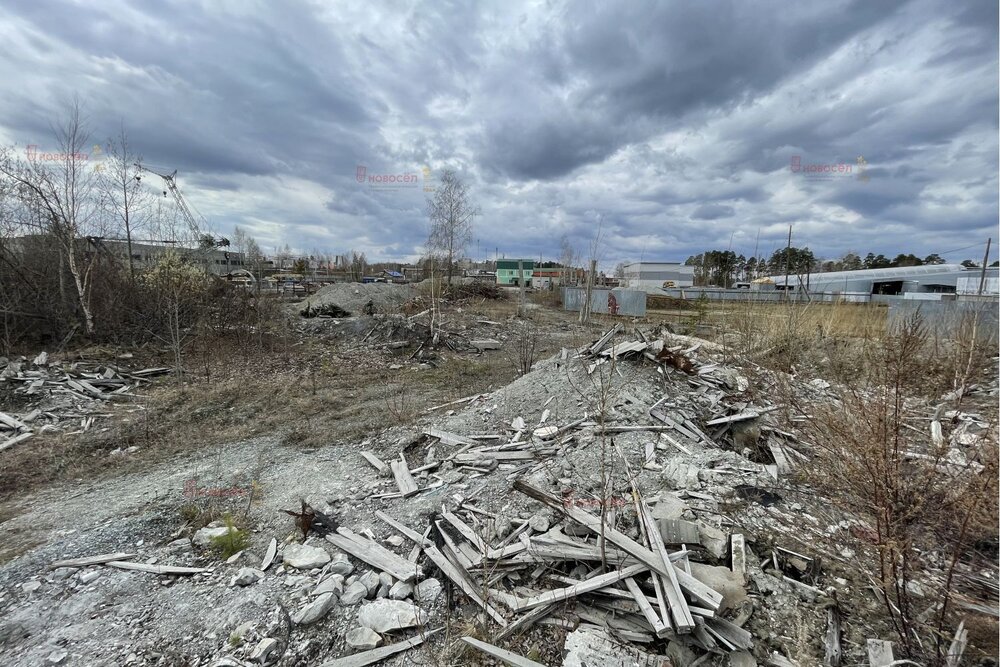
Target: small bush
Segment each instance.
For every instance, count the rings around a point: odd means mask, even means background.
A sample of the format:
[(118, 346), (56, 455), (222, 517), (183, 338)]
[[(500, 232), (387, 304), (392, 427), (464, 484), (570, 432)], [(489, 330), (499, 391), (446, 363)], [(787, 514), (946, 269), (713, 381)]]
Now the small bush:
[(236, 527), (230, 514), (225, 515), (225, 524), (228, 530), (225, 534), (212, 538), (211, 543), (212, 549), (217, 552), (222, 559), (227, 559), (245, 549), (249, 543), (249, 536), (247, 532), (237, 527)]

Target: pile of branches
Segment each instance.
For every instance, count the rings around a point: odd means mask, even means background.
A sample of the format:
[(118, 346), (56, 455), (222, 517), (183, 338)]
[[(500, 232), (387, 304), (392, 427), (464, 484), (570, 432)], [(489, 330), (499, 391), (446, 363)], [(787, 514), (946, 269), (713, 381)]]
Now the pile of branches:
[(495, 283), (491, 282), (476, 281), (471, 283), (463, 284), (456, 284), (445, 287), (443, 294), (443, 298), (452, 301), (475, 299), (480, 299), (503, 300), (507, 298), (507, 293)]

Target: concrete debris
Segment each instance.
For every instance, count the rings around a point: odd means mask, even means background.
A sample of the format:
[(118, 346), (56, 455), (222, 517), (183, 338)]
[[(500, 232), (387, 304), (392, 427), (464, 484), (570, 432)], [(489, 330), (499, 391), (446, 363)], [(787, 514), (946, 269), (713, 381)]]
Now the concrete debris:
[(357, 651), (363, 651), (373, 649), (381, 645), (382, 639), (380, 635), (368, 627), (360, 627), (350, 630), (345, 636), (345, 641), (348, 646)]
[(368, 589), (361, 581), (355, 581), (348, 585), (340, 600), (342, 605), (353, 605), (357, 604), (366, 598), (369, 593)]
[(324, 593), (311, 602), (293, 616), (292, 621), (298, 625), (309, 625), (325, 617), (328, 612), (337, 602), (336, 596), (332, 593)]
[(360, 609), (357, 616), (357, 620), (361, 625), (381, 634), (418, 626), (422, 624), (425, 615), (418, 606), (404, 601), (385, 599), (380, 599), (364, 605)]
[(243, 567), (239, 571), (232, 579), (231, 585), (246, 586), (254, 584), (265, 576), (263, 571), (255, 568)]
[(308, 570), (322, 567), (331, 561), (331, 556), (324, 548), (307, 544), (291, 544), (286, 546), (282, 554), (283, 563), (287, 566), (303, 570)]
[(229, 534), (234, 528), (223, 526), (207, 526), (196, 531), (192, 537), (192, 542), (195, 546), (208, 549), (212, 546), (213, 541)]

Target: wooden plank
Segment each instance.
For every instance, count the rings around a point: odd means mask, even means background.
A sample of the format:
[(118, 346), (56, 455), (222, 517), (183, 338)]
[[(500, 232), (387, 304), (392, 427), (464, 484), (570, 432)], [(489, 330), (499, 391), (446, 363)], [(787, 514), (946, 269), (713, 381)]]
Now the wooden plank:
[(727, 424), (759, 418), (761, 414), (756, 411), (749, 410), (737, 414), (724, 417), (722, 417), (705, 422), (706, 426), (713, 426), (723, 424)]
[(432, 546), (432, 542), (419, 534), (386, 514), (378, 509), (375, 513), (377, 517), (413, 542), (421, 546)]
[(420, 572), (420, 568), (371, 540), (355, 534), (345, 527), (339, 527), (336, 534), (329, 534), (324, 537), (340, 549), (374, 567), (391, 575), (395, 578), (402, 581), (412, 581)]
[(513, 667), (544, 667), (546, 666), (512, 652), (492, 645), (471, 637), (466, 636), (461, 639), (480, 651), (500, 660), (502, 662)]
[(423, 432), (428, 436), (438, 438), (442, 444), (453, 446), (473, 447), (477, 444), (474, 440), (455, 434), (441, 430), (435, 429), (428, 429)]
[(467, 524), (452, 512), (443, 512), (442, 517), (449, 523), (467, 540), (471, 543), (484, 555), (488, 550), (488, 547), (479, 535)]
[(368, 451), (362, 451), (361, 456), (369, 463), (381, 474), (385, 474), (386, 475), (390, 473), (390, 469), (388, 465), (380, 459), (373, 453)]
[[(518, 616), (516, 620), (505, 628), (496, 636), (496, 640), (500, 641), (512, 635), (516, 632), (527, 629), (536, 622), (538, 622), (553, 611), (556, 606), (553, 602), (553, 604), (538, 606), (525, 613)], [(517, 606), (517, 601), (512, 601), (511, 607)]]
[(424, 551), (433, 563), (450, 579), (474, 602), (483, 609), (502, 627), (507, 627), (507, 622), (503, 615), (491, 605), (482, 597), (477, 589), (459, 569), (450, 561), (434, 545), (424, 547)]
[(123, 561), (135, 558), (136, 554), (124, 552), (116, 552), (107, 554), (57, 561), (49, 565), (49, 569), (55, 569), (65, 567), (82, 567), (103, 564), (113, 561)]
[(825, 638), (825, 649), (824, 664), (830, 667), (839, 667), (842, 660), (841, 635), (840, 617), (839, 608), (835, 605), (828, 608), (828, 617), (827, 630)]
[(606, 526), (602, 532), (600, 519), (571, 505), (565, 505), (561, 500), (542, 490), (532, 486), (523, 480), (519, 479), (512, 484), (514, 488), (548, 506), (561, 512), (578, 523), (587, 527), (599, 535), (603, 534), (606, 539), (660, 574), (669, 577), (672, 570), (676, 573), (679, 585), (701, 604), (716, 611), (721, 607), (722, 596), (690, 575), (674, 569), (668, 570), (660, 555), (644, 547), (627, 536), (612, 528)]
[(787, 474), (792, 470), (787, 458), (781, 448), (777, 443), (769, 442), (768, 446), (777, 467), (778, 473), (783, 475)]
[(752, 647), (753, 643), (753, 638), (750, 632), (720, 617), (717, 616), (705, 621), (705, 626), (711, 630), (718, 637), (722, 638), (728, 643), (739, 649), (748, 649)]
[(166, 565), (158, 565), (142, 563), (137, 563), (129, 561), (111, 561), (106, 563), (107, 566), (123, 569), (158, 574), (187, 575), (201, 573), (207, 571), (206, 568), (172, 566)]
[(653, 608), (633, 577), (625, 580), (626, 586), (649, 624), (654, 633), (659, 634), (666, 631), (668, 628), (663, 622), (661, 618)]
[(28, 428), (23, 422), (4, 412), (0, 412), (0, 423), (4, 424), (9, 427), (15, 430), (22, 430)]
[(0, 444), (0, 451), (5, 451), (24, 441), (33, 437), (35, 433), (28, 431), (9, 438)]
[(595, 591), (627, 578), (632, 577), (649, 569), (645, 564), (638, 564), (597, 576), (572, 586), (548, 591), (522, 601), (519, 609), (528, 609), (539, 606), (570, 599), (589, 592)]
[(418, 492), (419, 489), (409, 470), (404, 456), (401, 453), (399, 461), (391, 461), (390, 466), (401, 495), (405, 498)]
[(747, 571), (747, 560), (744, 535), (739, 533), (734, 533), (731, 537), (731, 570), (735, 573), (741, 576), (743, 581), (746, 581)]
[(676, 572), (667, 553), (655, 520), (644, 500), (640, 499), (637, 502), (642, 514), (643, 523), (647, 526), (647, 534), (651, 544), (652, 551), (660, 557), (665, 567), (667, 580), (663, 582), (665, 595), (674, 621), (674, 625), (678, 632), (683, 633), (691, 632), (695, 624), (682, 593)]
[(893, 642), (875, 639), (867, 639), (867, 650), (870, 667), (888, 667), (894, 663), (894, 659), (892, 645)]
[(320, 667), (364, 667), (381, 661), (396, 654), (422, 644), (428, 638), (439, 632), (443, 628), (438, 628), (428, 632), (424, 632), (404, 641), (382, 647), (343, 657), (322, 663)]

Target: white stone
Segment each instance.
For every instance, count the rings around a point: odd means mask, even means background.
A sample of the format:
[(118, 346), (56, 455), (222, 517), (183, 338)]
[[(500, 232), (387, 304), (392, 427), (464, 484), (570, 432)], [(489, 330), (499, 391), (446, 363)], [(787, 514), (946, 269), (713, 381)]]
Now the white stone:
[(337, 601), (333, 593), (325, 593), (317, 598), (311, 603), (295, 614), (292, 618), (293, 622), (300, 625), (307, 625), (315, 622), (323, 618)]
[(226, 535), (230, 532), (230, 528), (226, 526), (220, 527), (205, 527), (197, 530), (192, 538), (192, 543), (197, 546), (204, 548), (211, 546), (213, 540)]
[(248, 586), (260, 580), (264, 577), (264, 572), (258, 569), (249, 567), (242, 567), (232, 579), (232, 584), (240, 586)]
[(278, 640), (268, 637), (261, 640), (256, 646), (251, 653), (250, 658), (251, 661), (263, 664), (267, 662), (270, 655), (278, 646)]
[(412, 585), (406, 582), (398, 581), (388, 590), (388, 597), (394, 600), (404, 600), (412, 595), (414, 590)]
[(346, 605), (353, 605), (358, 603), (367, 597), (368, 591), (366, 587), (359, 581), (355, 581), (348, 586), (341, 598), (341, 604)]
[(313, 589), (311, 595), (316, 596), (330, 592), (340, 595), (344, 594), (344, 577), (337, 574), (332, 574), (323, 579), (320, 584)]
[(549, 520), (544, 514), (534, 514), (529, 520), (529, 527), (534, 531), (538, 533), (545, 533), (549, 528)]
[(286, 547), (282, 553), (283, 561), (288, 566), (304, 570), (308, 570), (321, 567), (331, 561), (329, 553), (323, 548), (307, 544), (291, 544)]
[(420, 608), (409, 602), (385, 599), (381, 599), (362, 606), (358, 613), (358, 620), (359, 624), (381, 633), (390, 632), (420, 625), (423, 619)]
[(23, 592), (30, 595), (41, 588), (42, 582), (38, 580), (33, 580), (25, 583), (21, 585)]
[(378, 647), (381, 643), (382, 639), (380, 635), (371, 629), (366, 627), (360, 627), (352, 630), (347, 633), (345, 638), (347, 645), (358, 651), (370, 650)]
[(376, 572), (368, 571), (361, 575), (358, 580), (361, 583), (365, 586), (368, 592), (368, 596), (372, 596), (377, 591), (380, 584), (379, 576)]
[(417, 601), (423, 603), (432, 602), (440, 593), (442, 589), (441, 583), (436, 578), (428, 578), (418, 583), (416, 587), (414, 596)]
[(68, 656), (67, 652), (63, 651), (58, 651), (49, 654), (46, 659), (47, 664), (56, 665), (63, 664)]
[(90, 570), (84, 571), (78, 575), (78, 579), (82, 584), (86, 585), (91, 583), (97, 579), (101, 576), (100, 570), (94, 569)]
[(328, 568), (329, 572), (347, 577), (353, 573), (354, 567), (350, 562), (346, 555), (339, 553), (334, 555)]

